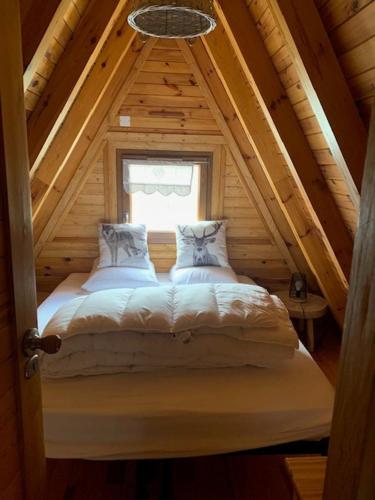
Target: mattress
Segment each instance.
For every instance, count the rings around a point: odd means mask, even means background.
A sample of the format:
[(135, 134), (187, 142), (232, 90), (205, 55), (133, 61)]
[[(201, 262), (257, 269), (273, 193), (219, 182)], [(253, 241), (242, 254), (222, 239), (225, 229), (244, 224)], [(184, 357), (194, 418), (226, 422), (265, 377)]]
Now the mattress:
[[(52, 458), (114, 459), (176, 457), (204, 455), (264, 447), (299, 440), (317, 440), (329, 435), (334, 396), (333, 388), (301, 343), (294, 358), (271, 370), (252, 367), (195, 370), (183, 369), (162, 370), (155, 372), (118, 374), (43, 381), (43, 403), (46, 456)], [(88, 274), (73, 274), (39, 307), (39, 328), (42, 329), (54, 312), (66, 301), (82, 293), (80, 287)], [(164, 274), (160, 279), (168, 280)]]

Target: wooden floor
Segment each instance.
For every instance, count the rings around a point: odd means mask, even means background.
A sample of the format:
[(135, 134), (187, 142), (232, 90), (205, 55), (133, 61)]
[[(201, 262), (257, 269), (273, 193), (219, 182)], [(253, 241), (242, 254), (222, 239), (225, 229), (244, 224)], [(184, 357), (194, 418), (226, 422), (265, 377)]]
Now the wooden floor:
[(290, 488), (282, 457), (214, 456), (216, 457), (167, 460), (126, 461), (110, 462), (65, 461), (50, 460), (48, 464), (48, 474), (50, 486), (48, 500), (195, 500), (291, 500)]
[[(48, 488), (48, 500), (212, 500), (292, 500), (291, 491), (282, 456), (254, 456), (244, 454), (196, 458), (167, 460), (115, 461), (47, 460)], [(339, 350), (339, 337), (334, 323), (326, 319), (318, 324), (316, 331), (318, 340), (314, 357), (333, 384), (336, 379)]]

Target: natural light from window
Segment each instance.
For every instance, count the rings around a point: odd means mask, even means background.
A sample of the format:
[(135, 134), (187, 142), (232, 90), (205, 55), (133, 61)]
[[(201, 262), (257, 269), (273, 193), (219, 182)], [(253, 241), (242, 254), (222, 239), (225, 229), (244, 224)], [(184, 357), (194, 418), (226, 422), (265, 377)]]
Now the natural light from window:
[(190, 223), (198, 220), (199, 206), (199, 201), (200, 168), (198, 164), (193, 167), (193, 172), (190, 195), (182, 196), (172, 193), (167, 196), (162, 195), (159, 191), (149, 194), (139, 191), (131, 194), (130, 200), (131, 212), (131, 222), (146, 224), (148, 230), (156, 232), (167, 232), (174, 231), (177, 224), (181, 224)]

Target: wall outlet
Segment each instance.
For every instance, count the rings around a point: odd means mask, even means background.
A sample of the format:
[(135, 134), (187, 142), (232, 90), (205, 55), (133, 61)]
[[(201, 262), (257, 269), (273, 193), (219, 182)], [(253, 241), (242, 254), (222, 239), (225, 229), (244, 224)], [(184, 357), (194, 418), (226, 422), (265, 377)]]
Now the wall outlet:
[(120, 116), (119, 119), (119, 123), (121, 127), (130, 127), (131, 125), (131, 120), (130, 116)]

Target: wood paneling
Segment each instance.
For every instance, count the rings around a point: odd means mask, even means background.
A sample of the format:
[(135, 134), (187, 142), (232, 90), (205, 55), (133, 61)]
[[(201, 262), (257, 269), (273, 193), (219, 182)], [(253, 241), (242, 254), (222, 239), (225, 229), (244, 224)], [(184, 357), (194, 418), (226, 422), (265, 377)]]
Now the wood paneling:
[(355, 99), (366, 124), (369, 122), (371, 104), (374, 98), (375, 86), (374, 70), (375, 66), (375, 2), (371, 0), (362, 0), (354, 2), (347, 0), (327, 0), (320, 8), (321, 17), (329, 34), (333, 46), (338, 57), (344, 73), (350, 85)]
[[(292, 0), (269, 0), (272, 12), (285, 38), (288, 51), (294, 63), (300, 80), (331, 150), (334, 160), (339, 167), (346, 182), (354, 204), (358, 209), (359, 199), (358, 193), (361, 186), (366, 149), (367, 133), (349, 89), (347, 82), (343, 74), (327, 33), (313, 0), (305, 0), (303, 4)], [(352, 126), (347, 127), (348, 121)]]
[[(285, 92), (278, 76), (277, 69), (272, 62), (244, 1), (239, 1), (232, 5), (228, 0), (220, 0), (220, 8), (217, 13), (249, 83), (267, 120), (276, 141), (283, 154), (291, 176), (298, 187), (299, 193), (306, 201), (307, 210), (313, 220), (318, 219), (337, 260), (333, 259), (332, 266), (337, 268), (338, 276), (342, 272), (348, 279), (350, 272), (353, 241), (344, 224), (339, 210), (332, 197), (321, 173), (319, 166), (314, 157), (289, 100), (285, 98)], [(335, 306), (336, 313), (342, 308), (344, 300), (344, 293), (339, 307)], [(217, 36), (217, 30), (210, 36)], [(310, 251), (309, 256), (313, 257)]]
[(61, 0), (51, 0), (46, 3), (45, 0), (21, 0), (20, 3), (22, 29), (23, 55), (23, 65), (25, 70), (31, 61), (53, 18)]
[[(116, 113), (108, 112), (109, 127), (106, 136), (109, 145), (98, 158), (90, 174), (69, 210), (60, 218), (56, 227), (42, 247), (37, 260), (37, 278), (39, 291), (49, 291), (71, 272), (86, 272), (90, 270), (94, 259), (98, 254), (97, 239), (97, 225), (104, 220), (113, 220), (116, 215), (109, 207), (117, 203), (108, 203), (110, 197), (115, 201), (116, 191), (113, 182), (115, 154), (115, 149), (150, 149), (214, 152), (214, 169), (213, 180), (218, 189), (213, 189), (211, 203), (217, 218), (228, 219), (228, 250), (230, 260), (236, 271), (250, 275), (272, 289), (285, 288), (290, 277), (290, 270), (283, 256), (254, 204), (245, 193), (237, 173), (237, 167), (230, 149), (183, 54), (174, 41), (158, 41), (140, 70), (136, 80), (129, 90), (127, 97), (120, 101)], [(150, 244), (151, 257), (158, 272), (168, 272), (176, 260), (176, 249), (174, 244)], [(119, 118), (122, 114), (130, 117), (130, 127), (119, 128)], [(149, 63), (159, 63), (158, 72), (153, 74), (154, 66)], [(152, 83), (144, 83), (150, 76)], [(174, 63), (180, 65), (177, 73)]]
[[(25, 69), (23, 80), (24, 84), (26, 113), (28, 117), (37, 104), (43, 91), (67, 45), (84, 11), (79, 12), (73, 0), (61, 0), (57, 7), (53, 16), (39, 43), (27, 57), (32, 56)], [(33, 28), (32, 15), (35, 19), (44, 18), (46, 10), (50, 10), (50, 5), (46, 8), (41, 8), (42, 1), (32, 2), (29, 0), (23, 0), (27, 6), (28, 14), (25, 12), (27, 25), (24, 30)], [(56, 3), (52, 0), (51, 4)], [(27, 43), (26, 39), (23, 44)], [(37, 24), (41, 21), (37, 20)]]
[[(72, 152), (68, 166), (60, 171), (60, 175), (56, 178), (54, 190), (49, 190), (50, 197), (46, 199), (53, 205), (53, 214), (48, 219), (48, 214), (42, 213), (34, 225), (34, 233), (38, 234), (35, 246), (35, 252), (38, 256), (42, 247), (48, 239), (53, 239), (60, 218), (69, 211), (79, 193), (86, 178), (90, 173), (95, 163), (96, 158), (106, 143), (105, 137), (108, 126), (108, 116), (115, 115), (121, 104), (121, 100), (127, 93), (138, 73), (144, 59), (152, 48), (154, 43), (151, 39), (146, 45), (135, 38), (124, 59), (117, 68), (109, 85), (101, 96), (96, 108), (89, 120), (84, 123), (81, 136)], [(130, 32), (128, 27), (128, 34), (135, 36)], [(111, 199), (109, 194), (105, 200)]]
[[(43, 160), (36, 171), (31, 184), (33, 207), (34, 234), (37, 243), (39, 239), (51, 212), (55, 209), (66, 187), (83, 158), (96, 134), (100, 128), (105, 114), (131, 68), (138, 55), (140, 49), (138, 44), (132, 44), (135, 38), (135, 32), (127, 25), (123, 28), (128, 14), (124, 10), (112, 30), (107, 43), (100, 54), (96, 63), (81, 89), (79, 96), (72, 105), (70, 111), (55, 137)], [(42, 214), (39, 213), (42, 205), (44, 209)]]
[(266, 175), (278, 204), (279, 209), (285, 214), (299, 244), (311, 266), (331, 307), (339, 321), (342, 321), (345, 305), (347, 285), (341, 271), (319, 224), (311, 211), (310, 204), (299, 188), (300, 184), (289, 168), (279, 150), (274, 144), (274, 138), (266, 122), (246, 77), (235, 57), (234, 52), (221, 24), (216, 31), (205, 38), (204, 43), (219, 74), (233, 102), (237, 115), (244, 127), (249, 141), (253, 146), (263, 170)]
[[(28, 120), (28, 135), (30, 164), (33, 165), (39, 155), (48, 148), (52, 138), (53, 130), (57, 130), (69, 108), (69, 104), (73, 102), (89, 71), (102, 48), (113, 25), (113, 18), (117, 19), (119, 12), (115, 8), (120, 9), (121, 5), (117, 0), (109, 0), (104, 3), (99, 0), (92, 0), (81, 18), (74, 7), (74, 18), (71, 14), (66, 21), (70, 21), (68, 29), (76, 29), (69, 38), (66, 46), (57, 66), (46, 84), (42, 94)], [(78, 18), (78, 24), (74, 26)]]
[[(269, 8), (269, 0), (261, 0), (262, 14), (259, 18), (259, 9), (258, 2), (249, 2), (250, 11), (278, 74), (284, 89), (292, 105), (312, 151), (326, 181), (339, 178), (345, 180), (336, 164), (334, 158), (307, 98), (306, 91), (299, 79), (297, 71), (291, 55), (287, 48), (285, 40)], [(353, 236), (356, 229), (358, 211), (354, 205), (348, 188), (345, 189), (345, 203), (341, 203), (340, 198), (332, 187), (332, 183), (328, 182), (328, 186), (348, 230)], [(350, 11), (353, 3), (342, 0), (323, 2), (327, 6), (332, 3), (341, 4), (340, 8), (346, 11)], [(327, 164), (332, 165), (330, 171), (325, 169)], [(373, 56), (370, 60), (374, 60)]]

